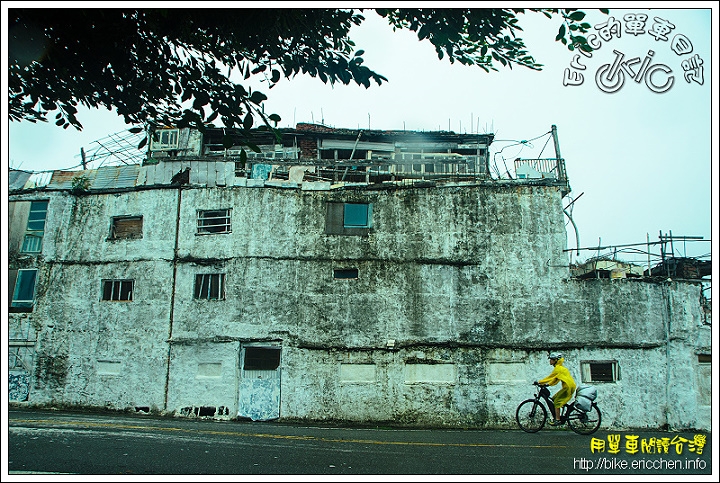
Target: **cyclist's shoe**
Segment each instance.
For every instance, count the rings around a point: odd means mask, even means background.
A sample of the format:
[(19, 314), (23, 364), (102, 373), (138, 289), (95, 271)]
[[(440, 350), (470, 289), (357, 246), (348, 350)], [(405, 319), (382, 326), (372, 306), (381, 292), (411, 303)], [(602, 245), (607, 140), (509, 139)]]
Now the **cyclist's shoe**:
[(550, 427), (551, 426), (558, 426), (562, 425), (562, 421), (560, 420), (556, 420), (554, 419), (549, 422)]

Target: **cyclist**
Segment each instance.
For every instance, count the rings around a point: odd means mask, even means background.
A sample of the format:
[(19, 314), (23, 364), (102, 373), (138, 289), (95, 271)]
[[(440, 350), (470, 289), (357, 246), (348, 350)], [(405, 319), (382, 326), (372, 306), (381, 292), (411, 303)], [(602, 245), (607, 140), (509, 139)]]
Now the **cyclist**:
[(548, 357), (550, 363), (554, 368), (549, 376), (534, 383), (537, 384), (553, 386), (561, 381), (563, 387), (552, 396), (555, 408), (555, 419), (548, 424), (555, 426), (561, 424), (560, 415), (562, 407), (570, 401), (576, 389), (576, 384), (568, 369), (562, 365), (564, 358), (562, 354), (558, 352), (551, 352)]

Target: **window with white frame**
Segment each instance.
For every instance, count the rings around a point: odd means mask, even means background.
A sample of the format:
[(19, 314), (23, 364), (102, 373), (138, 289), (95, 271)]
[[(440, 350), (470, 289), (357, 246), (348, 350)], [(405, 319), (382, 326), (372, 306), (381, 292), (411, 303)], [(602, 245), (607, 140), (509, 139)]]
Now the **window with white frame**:
[(128, 279), (107, 279), (102, 281), (102, 296), (101, 300), (106, 301), (133, 301), (134, 280)]
[(37, 275), (37, 269), (20, 269), (18, 270), (10, 270), (9, 273), (10, 292), (12, 295), (10, 306), (10, 312), (30, 312), (33, 308), (35, 300), (35, 291)]
[(615, 382), (619, 380), (620, 373), (617, 361), (611, 360), (600, 360), (596, 361), (582, 361), (580, 365), (581, 367), (581, 378), (583, 383), (610, 382)]
[(126, 239), (138, 239), (142, 238), (143, 218), (142, 216), (120, 216), (116, 217), (113, 217), (111, 226), (109, 239), (113, 240)]
[(26, 253), (40, 253), (42, 249), (42, 242), (44, 234), (45, 223), (47, 214), (48, 201), (35, 201), (31, 202), (26, 231), (21, 248), (21, 252)]
[(231, 209), (220, 209), (216, 210), (198, 210), (197, 225), (197, 234), (206, 234), (227, 233), (231, 233)]
[(194, 299), (219, 300), (225, 300), (225, 274), (219, 273), (221, 274), (196, 274), (195, 280)]
[(151, 150), (169, 150), (178, 148), (179, 130), (177, 129), (163, 129), (154, 132)]

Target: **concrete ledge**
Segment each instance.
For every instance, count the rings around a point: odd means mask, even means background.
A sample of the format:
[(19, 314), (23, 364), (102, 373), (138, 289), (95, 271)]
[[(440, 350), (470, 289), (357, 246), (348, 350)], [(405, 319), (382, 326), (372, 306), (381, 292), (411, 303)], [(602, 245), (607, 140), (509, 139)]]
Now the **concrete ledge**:
[(261, 179), (247, 179), (246, 186), (249, 187), (264, 187), (265, 185), (265, 180)]
[(301, 190), (309, 190), (322, 191), (331, 189), (331, 182), (306, 182), (308, 181), (302, 183)]

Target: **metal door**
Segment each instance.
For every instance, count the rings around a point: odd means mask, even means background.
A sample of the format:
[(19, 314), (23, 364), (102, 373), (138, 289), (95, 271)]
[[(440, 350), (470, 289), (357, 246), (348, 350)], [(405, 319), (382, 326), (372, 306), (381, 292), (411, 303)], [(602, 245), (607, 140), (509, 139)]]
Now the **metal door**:
[(262, 421), (280, 418), (280, 371), (281, 348), (277, 346), (259, 345), (247, 345), (242, 348), (240, 355), (240, 375), (238, 413), (238, 417), (246, 417), (256, 421)]

